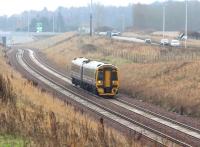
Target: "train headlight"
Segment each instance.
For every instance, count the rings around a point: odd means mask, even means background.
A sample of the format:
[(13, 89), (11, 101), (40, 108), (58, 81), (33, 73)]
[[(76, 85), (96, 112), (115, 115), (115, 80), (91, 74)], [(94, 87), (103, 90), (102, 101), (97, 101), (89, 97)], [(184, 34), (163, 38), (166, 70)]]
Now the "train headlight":
[(98, 81), (98, 84), (102, 84), (103, 82), (102, 81)]
[(117, 85), (117, 81), (112, 81), (112, 83), (113, 85)]

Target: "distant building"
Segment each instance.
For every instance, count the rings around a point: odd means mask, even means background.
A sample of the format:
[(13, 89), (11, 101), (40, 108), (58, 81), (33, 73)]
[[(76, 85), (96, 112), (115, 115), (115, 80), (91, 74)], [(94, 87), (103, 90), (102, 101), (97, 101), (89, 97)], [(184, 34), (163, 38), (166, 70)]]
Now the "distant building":
[(89, 34), (90, 32), (90, 27), (82, 26), (78, 28), (78, 32), (81, 34)]

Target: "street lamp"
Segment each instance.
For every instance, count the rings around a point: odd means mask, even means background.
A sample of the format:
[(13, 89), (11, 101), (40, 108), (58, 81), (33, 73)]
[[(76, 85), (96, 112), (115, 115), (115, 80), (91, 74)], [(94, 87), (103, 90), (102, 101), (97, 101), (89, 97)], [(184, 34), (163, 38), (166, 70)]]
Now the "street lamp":
[(55, 18), (54, 13), (53, 11), (52, 22), (53, 23), (52, 26), (53, 27), (52, 30), (53, 34), (55, 31)]
[(91, 0), (90, 11), (90, 36), (94, 35), (93, 34), (93, 28), (92, 24), (93, 26), (93, 22), (92, 19), (93, 19), (92, 12), (93, 14), (92, 9), (92, 3), (93, 5), (92, 1), (93, 0)]
[(188, 32), (188, 2), (189, 1), (185, 0), (185, 5), (186, 3), (185, 10), (185, 16), (186, 14), (185, 19), (185, 48), (187, 48), (187, 44)]
[(28, 25), (28, 29), (27, 27), (28, 31), (27, 29), (29, 35), (30, 29), (30, 25), (29, 27), (30, 23), (29, 20), (30, 22), (29, 18), (30, 20), (30, 15), (28, 10), (28, 21), (27, 19), (28, 23), (27, 21)]
[(165, 11), (166, 7), (165, 9), (165, 3), (163, 6), (163, 40), (165, 37)]

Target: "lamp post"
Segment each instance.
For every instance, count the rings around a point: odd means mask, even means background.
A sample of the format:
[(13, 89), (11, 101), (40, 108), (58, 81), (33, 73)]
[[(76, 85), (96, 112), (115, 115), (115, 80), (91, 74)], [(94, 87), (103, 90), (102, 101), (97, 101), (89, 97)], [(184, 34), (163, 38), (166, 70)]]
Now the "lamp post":
[(185, 48), (187, 48), (187, 44), (188, 32), (188, 2), (189, 1), (185, 0), (185, 5), (186, 3), (185, 10)]
[(165, 37), (165, 11), (166, 7), (165, 9), (165, 3), (163, 6), (163, 40)]
[(27, 22), (28, 28), (27, 27), (28, 31), (27, 29), (29, 35), (30, 29), (30, 25), (29, 27), (30, 23), (29, 24), (30, 19), (29, 21), (30, 17), (29, 15), (30, 15), (28, 10), (28, 18)]
[(93, 0), (91, 0), (90, 11), (90, 35), (92, 38), (93, 32), (93, 19), (92, 12), (93, 14), (92, 9), (92, 3), (93, 5), (92, 1)]
[(52, 26), (53, 27), (52, 30), (53, 34), (55, 31), (55, 19), (54, 14), (53, 12), (52, 23), (53, 23)]

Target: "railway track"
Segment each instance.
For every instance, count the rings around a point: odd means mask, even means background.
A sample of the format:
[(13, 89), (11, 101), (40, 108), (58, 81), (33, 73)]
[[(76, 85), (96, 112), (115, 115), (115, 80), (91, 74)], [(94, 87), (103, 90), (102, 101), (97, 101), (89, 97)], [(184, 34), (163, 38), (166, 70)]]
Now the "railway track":
[[(182, 123), (171, 119), (154, 112), (148, 110), (138, 106), (130, 104), (123, 100), (119, 99), (110, 99), (107, 101), (109, 101), (121, 107), (123, 107), (138, 114), (142, 115), (148, 118), (166, 125), (173, 128), (173, 129), (177, 129), (182, 132), (186, 132), (185, 133), (197, 138), (200, 139), (200, 129), (198, 129), (188, 125)], [(48, 72), (70, 84), (72, 84), (71, 82), (71, 78), (67, 76), (62, 73), (57, 72), (56, 70), (49, 66), (43, 63), (39, 62), (39, 59), (35, 56), (33, 51), (32, 50), (28, 50), (30, 57), (32, 60), (34, 62), (39, 66)], [(90, 94), (96, 97), (97, 97), (96, 95), (89, 93)]]
[[(158, 113), (156, 113), (152, 111), (148, 110), (133, 104), (131, 104), (121, 99), (117, 99), (115, 100), (110, 100), (111, 102), (116, 104), (117, 105), (121, 105), (121, 107), (125, 107), (129, 109), (135, 108), (139, 111), (141, 111), (146, 112), (143, 114), (149, 113), (151, 117), (155, 117), (155, 116), (159, 118), (168, 122), (170, 122), (170, 125), (176, 124), (177, 126), (174, 127), (178, 128), (178, 126), (180, 126), (189, 129), (186, 131), (193, 131), (199, 133), (195, 135), (200, 139), (200, 129), (193, 127), (183, 123), (177, 121), (167, 117), (163, 116)], [(41, 63), (40, 59), (38, 58), (37, 57), (32, 50), (28, 50), (28, 51), (30, 54), (30, 58), (39, 66), (48, 72), (70, 84), (72, 84), (71, 81), (71, 77), (67, 76), (62, 73), (57, 71), (57, 70), (50, 66), (44, 63)], [(93, 96), (97, 97), (97, 96), (91, 93), (86, 91), (88, 93)], [(180, 127), (179, 129), (181, 129)]]
[[(172, 146), (173, 142), (174, 142), (182, 146), (194, 146), (196, 145), (185, 143), (182, 139), (182, 141), (174, 138), (164, 133), (150, 127), (142, 124), (139, 122), (134, 120), (123, 114), (121, 114), (97, 103), (90, 99), (87, 99), (81, 95), (80, 95), (53, 80), (42, 73), (37, 69), (32, 66), (27, 62), (23, 56), (24, 52), (23, 50), (19, 50), (19, 51), (16, 56), (18, 61), (23, 68), (33, 76), (52, 88), (57, 91), (58, 91), (64, 95), (69, 97), (75, 101), (79, 102), (80, 103), (84, 106), (88, 106), (88, 108), (108, 118), (112, 121), (116, 122), (123, 126), (131, 129), (136, 131), (137, 132), (142, 134), (146, 137), (159, 143), (163, 145), (164, 143), (168, 146)], [(137, 106), (131, 105), (124, 101), (119, 99), (114, 100), (108, 99), (110, 100), (105, 100), (114, 104), (119, 107), (121, 107), (142, 116), (147, 118), (150, 120), (172, 128), (189, 136), (198, 140), (200, 139), (200, 130), (184, 124), (178, 122), (162, 116), (153, 112), (146, 110)], [(71, 84), (70, 78), (61, 73), (58, 72), (51, 67), (44, 64), (41, 64), (38, 59), (34, 56), (34, 52), (32, 50), (28, 50), (29, 56), (32, 61), (38, 66), (42, 69), (56, 77), (62, 80)], [(98, 97), (93, 95), (93, 96), (98, 98)]]
[[(146, 109), (145, 112), (142, 108), (138, 109), (134, 108), (125, 102), (122, 103), (122, 100), (118, 100), (119, 99), (115, 100), (107, 100), (109, 101), (120, 107), (122, 107), (130, 111), (138, 114), (142, 116), (155, 121), (173, 129), (175, 129), (180, 132), (184, 133), (190, 136), (191, 137), (199, 139), (199, 130), (190, 126), (180, 123), (176, 121), (171, 120), (167, 118), (163, 119), (164, 117), (159, 118), (161, 117), (159, 115), (149, 111), (148, 114)], [(57, 72), (52, 68), (48, 68), (44, 65), (40, 63), (36, 57), (34, 55), (34, 51), (33, 53), (30, 49), (29, 51), (30, 57), (37, 65), (58, 77), (59, 79), (61, 75), (61, 78), (66, 82), (67, 82), (71, 83), (69, 77), (67, 77), (62, 74), (60, 74)], [(160, 117), (155, 117), (156, 115)], [(89, 94), (91, 94), (90, 92)]]
[[(16, 54), (16, 57), (20, 65), (28, 72), (33, 76), (46, 84), (53, 89), (72, 99), (77, 102), (90, 109), (108, 118), (112, 121), (113, 121), (140, 133), (141, 133), (148, 138), (152, 140), (157, 142), (162, 145), (167, 142), (166, 138), (161, 137), (143, 128), (147, 127), (148, 126), (142, 126), (142, 127), (135, 125), (137, 124), (135, 121), (128, 118), (110, 109), (100, 105), (91, 100), (87, 99), (81, 95), (78, 94), (63, 86), (56, 82), (49, 79), (35, 68), (28, 65), (27, 60), (26, 62), (23, 58), (23, 51), (21, 50), (20, 52)], [(173, 143), (169, 141), (167, 145), (173, 145)], [(186, 145), (188, 144), (183, 144)]]

